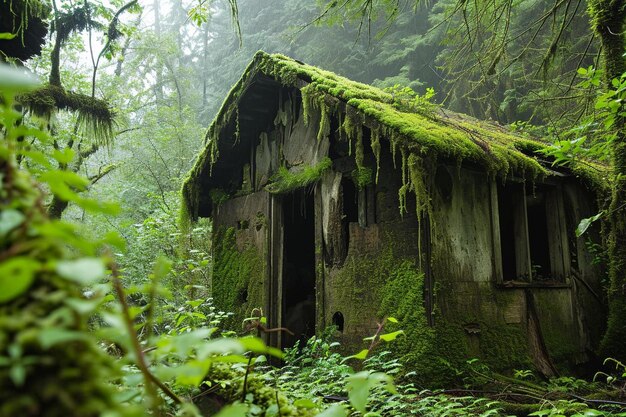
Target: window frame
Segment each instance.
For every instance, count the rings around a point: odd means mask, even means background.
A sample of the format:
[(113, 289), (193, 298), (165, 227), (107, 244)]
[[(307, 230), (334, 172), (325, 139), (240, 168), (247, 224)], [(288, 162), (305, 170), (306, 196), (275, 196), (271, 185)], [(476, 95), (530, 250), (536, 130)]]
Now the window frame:
[[(496, 286), (504, 288), (571, 288), (571, 268), (569, 256), (569, 244), (567, 233), (564, 202), (562, 185), (557, 181), (546, 180), (541, 182), (530, 182), (515, 177), (506, 179), (506, 183), (522, 184), (523, 222), (524, 237), (516, 236), (516, 245), (520, 243), (525, 246), (523, 250), (525, 257), (522, 269), (526, 269), (529, 281), (521, 281), (517, 279), (508, 279), (504, 275), (504, 270), (502, 252), (502, 236), (500, 228), (499, 188), (497, 183), (502, 180), (494, 178), (490, 180), (490, 195), (493, 260), (493, 270)], [(558, 279), (544, 280), (539, 281), (533, 280), (529, 228), (527, 191), (529, 187), (547, 187), (552, 188), (553, 202), (553, 210), (546, 213), (546, 221), (549, 225), (548, 235), (552, 237), (549, 243), (550, 274), (560, 276)], [(520, 262), (516, 258), (516, 264)], [(516, 252), (516, 257), (520, 255)]]

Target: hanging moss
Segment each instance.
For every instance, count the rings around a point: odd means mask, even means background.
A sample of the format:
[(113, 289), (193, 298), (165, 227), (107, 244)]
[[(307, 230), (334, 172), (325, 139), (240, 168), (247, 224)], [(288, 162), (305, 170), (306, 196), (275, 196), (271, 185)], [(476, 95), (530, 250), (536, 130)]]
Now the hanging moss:
[(54, 112), (58, 110), (64, 110), (75, 112), (78, 118), (78, 122), (88, 134), (93, 135), (98, 142), (108, 144), (113, 136), (113, 129), (115, 126), (115, 114), (109, 104), (106, 100), (98, 99), (82, 94), (66, 91), (61, 87), (52, 85), (48, 85), (27, 93), (23, 94), (18, 97), (18, 101), (36, 115), (44, 118), (49, 119)]
[(378, 183), (379, 174), (380, 168), (381, 148), (380, 139), (380, 128), (376, 128), (371, 130), (371, 147), (376, 160), (376, 169), (375, 182)]
[(332, 167), (332, 161), (326, 157), (321, 160), (318, 164), (311, 166), (306, 166), (302, 167), (294, 173), (285, 167), (280, 167), (270, 180), (271, 182), (264, 188), (269, 192), (274, 194), (287, 193), (299, 188), (307, 186), (319, 181), (324, 173)]
[(216, 206), (218, 206), (227, 201), (231, 196), (230, 194), (223, 190), (218, 188), (214, 189), (209, 190), (209, 196), (211, 200), (212, 203)]
[(373, 183), (373, 176), (374, 174), (372, 169), (368, 167), (362, 167), (356, 169), (352, 171), (351, 176), (355, 184), (359, 190), (363, 189), (367, 186)]

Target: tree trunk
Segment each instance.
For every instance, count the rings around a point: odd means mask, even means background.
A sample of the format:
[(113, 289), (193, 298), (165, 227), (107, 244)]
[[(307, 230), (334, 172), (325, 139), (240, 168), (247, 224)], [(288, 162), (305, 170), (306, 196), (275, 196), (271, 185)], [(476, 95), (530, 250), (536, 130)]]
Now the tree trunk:
[[(616, 120), (615, 127), (617, 134), (613, 144), (613, 157), (614, 181), (612, 196), (607, 218), (609, 226), (608, 246), (609, 254), (609, 315), (607, 325), (607, 330), (601, 343), (599, 354), (603, 357), (611, 357), (622, 361), (626, 360), (626, 120), (623, 116)], [(605, 76), (609, 88), (611, 88), (611, 80), (615, 78), (619, 79), (626, 69), (624, 57), (625, 47), (623, 32), (626, 26), (626, 6), (623, 0), (591, 0), (588, 5), (594, 29), (601, 39)]]
[[(155, 63), (155, 72), (156, 82), (154, 87), (156, 100), (158, 106), (163, 100), (163, 77), (162, 73), (161, 64), (158, 54), (157, 53)], [(153, 4), (154, 14), (154, 26), (156, 41), (160, 43), (162, 34), (161, 28), (160, 15), (159, 0), (154, 0)]]

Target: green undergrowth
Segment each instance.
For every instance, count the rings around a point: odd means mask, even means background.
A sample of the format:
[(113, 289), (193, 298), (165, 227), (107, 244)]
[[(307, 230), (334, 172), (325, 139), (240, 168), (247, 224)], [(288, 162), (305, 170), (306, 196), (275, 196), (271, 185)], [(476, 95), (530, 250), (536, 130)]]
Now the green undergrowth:
[[(385, 417), (417, 415), (437, 417), (456, 416), (502, 417), (507, 416), (623, 416), (626, 409), (618, 404), (594, 402), (594, 398), (611, 399), (618, 403), (620, 399), (607, 395), (605, 385), (567, 377), (556, 378), (546, 382), (537, 378), (529, 371), (518, 371), (515, 378), (501, 377), (484, 365), (477, 368), (475, 362), (453, 376), (463, 381), (463, 385), (448, 385), (446, 390), (438, 390), (421, 384), (419, 373), (410, 369), (396, 351), (376, 350), (362, 362), (354, 362), (338, 352), (343, 348), (332, 340), (336, 330), (331, 327), (319, 336), (309, 339), (306, 343), (287, 350), (282, 367), (273, 367), (262, 361), (255, 364), (250, 399), (268, 407), (265, 415), (274, 415), (276, 401), (281, 402), (281, 411), (289, 415), (296, 404), (307, 404), (311, 410), (322, 410), (327, 402), (336, 402), (347, 407), (351, 417), (363, 415)], [(372, 373), (383, 373), (393, 378), (395, 389), (391, 393), (381, 385), (371, 387), (367, 399), (367, 414), (361, 414), (353, 410), (348, 402), (351, 391), (347, 382), (357, 371), (350, 365), (357, 365), (361, 372)], [(226, 381), (241, 379), (242, 371), (235, 366), (227, 371), (230, 376), (219, 379), (210, 378), (210, 386), (218, 386), (220, 381), (227, 384), (216, 390), (227, 398), (241, 398), (241, 383), (230, 384)], [(264, 381), (263, 389), (258, 395), (256, 381)], [(454, 370), (442, 368), (441, 372), (454, 374)], [(310, 415), (303, 410), (299, 410), (304, 415)]]
[[(97, 256), (104, 251), (104, 243), (112, 243), (114, 238), (105, 242), (86, 239), (74, 225), (50, 220), (45, 211), (42, 189), (67, 190), (64, 196), (87, 210), (99, 206), (80, 198), (70, 188), (82, 179), (51, 168), (38, 176), (38, 182), (30, 171), (19, 166), (15, 153), (20, 144), (20, 138), (26, 136), (47, 145), (51, 140), (44, 132), (26, 128), (21, 124), (22, 114), (14, 109), (11, 92), (20, 89), (31, 82), (5, 70), (14, 79), (0, 79), (0, 156), (0, 416), (78, 416), (93, 417), (100, 416), (103, 410), (116, 417), (145, 415), (142, 409), (134, 405), (124, 404), (114, 383), (122, 377), (123, 370), (119, 362), (102, 350), (90, 327), (94, 313), (102, 301), (102, 291), (93, 290), (88, 298), (84, 287), (98, 283), (106, 276), (104, 259)], [(32, 151), (33, 160), (46, 159), (42, 152)]]

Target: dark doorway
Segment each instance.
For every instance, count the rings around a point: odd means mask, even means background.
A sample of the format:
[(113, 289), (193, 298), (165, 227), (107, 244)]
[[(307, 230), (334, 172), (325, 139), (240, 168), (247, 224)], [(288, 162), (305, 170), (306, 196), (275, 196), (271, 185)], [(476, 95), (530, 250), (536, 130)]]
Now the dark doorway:
[(282, 326), (287, 328), (294, 333), (294, 336), (286, 335), (283, 339), (282, 348), (291, 347), (299, 340), (303, 343), (315, 334), (315, 247), (313, 190), (301, 189), (285, 196), (283, 201), (284, 235), (282, 292), (283, 321)]

